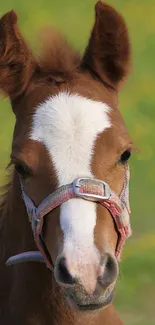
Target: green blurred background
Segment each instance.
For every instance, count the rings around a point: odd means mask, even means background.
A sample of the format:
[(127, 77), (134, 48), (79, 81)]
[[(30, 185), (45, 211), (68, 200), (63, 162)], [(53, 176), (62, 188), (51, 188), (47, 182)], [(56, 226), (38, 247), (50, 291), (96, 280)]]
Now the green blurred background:
[[(133, 70), (127, 83), (120, 96), (120, 108), (128, 127), (131, 136), (135, 145), (139, 150), (139, 154), (133, 154), (131, 161), (131, 182), (130, 191), (132, 214), (133, 235), (126, 245), (123, 254), (120, 273), (116, 293), (115, 304), (120, 314), (126, 325), (148, 325), (155, 324), (155, 211), (155, 178), (154, 174), (155, 154), (155, 96), (153, 92), (155, 89), (155, 66), (154, 62), (155, 54), (155, 0), (107, 0), (107, 3), (111, 4), (121, 12), (125, 18), (129, 28), (133, 51)], [(73, 45), (82, 52), (85, 46), (93, 23), (94, 15), (94, 8), (95, 0), (29, 0), (25, 1), (17, 0), (6, 0), (1, 2), (0, 7), (0, 15), (13, 8), (18, 12), (19, 16), (21, 29), (33, 48), (35, 49), (37, 45), (36, 35), (40, 27), (50, 23), (62, 31), (68, 38)], [(11, 111), (8, 100), (0, 100), (0, 182), (3, 183), (5, 174), (4, 170), (6, 165), (9, 161), (10, 148), (14, 122), (14, 117)]]

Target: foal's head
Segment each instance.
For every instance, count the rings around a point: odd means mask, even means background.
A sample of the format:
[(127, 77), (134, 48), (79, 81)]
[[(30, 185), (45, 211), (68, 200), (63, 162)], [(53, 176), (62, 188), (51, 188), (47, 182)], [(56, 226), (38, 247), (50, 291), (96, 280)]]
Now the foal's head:
[[(96, 14), (95, 23), (86, 49), (82, 59), (77, 55), (60, 36), (53, 32), (48, 40), (48, 46), (41, 60), (35, 59), (24, 40), (18, 28), (16, 14), (12, 11), (3, 16), (0, 22), (0, 86), (4, 93), (9, 96), (16, 119), (13, 141), (11, 159), (15, 166), (14, 175), (21, 181), (24, 191), (37, 207), (49, 194), (54, 192), (58, 187), (71, 183), (78, 177), (96, 178), (106, 182), (119, 197), (122, 191), (127, 169), (127, 163), (131, 150), (131, 141), (129, 137), (118, 107), (118, 93), (121, 84), (128, 72), (130, 51), (127, 28), (121, 16), (113, 8), (99, 1), (96, 5)], [(44, 218), (42, 237), (54, 266), (54, 273), (56, 282), (61, 285), (69, 300), (80, 308), (91, 309), (106, 305), (111, 301), (113, 291), (118, 274), (118, 264), (116, 256), (119, 234), (111, 214), (106, 207), (91, 201), (79, 197), (68, 200), (48, 213)]]

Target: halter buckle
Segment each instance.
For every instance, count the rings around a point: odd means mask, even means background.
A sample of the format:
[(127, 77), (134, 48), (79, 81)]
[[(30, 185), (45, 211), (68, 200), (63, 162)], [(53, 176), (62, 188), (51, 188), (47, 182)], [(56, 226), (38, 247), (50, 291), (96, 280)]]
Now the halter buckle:
[[(84, 199), (96, 202), (103, 200), (107, 200), (109, 199), (111, 195), (111, 191), (109, 185), (105, 182), (101, 181), (97, 179), (83, 178), (78, 178), (73, 181), (73, 190), (76, 195), (83, 198)], [(91, 187), (93, 188), (93, 186), (96, 187), (98, 186), (98, 189), (101, 189), (100, 192), (104, 191), (104, 195), (99, 195), (101, 194), (95, 193), (81, 192), (80, 189), (85, 186), (89, 181)], [(95, 191), (98, 192), (100, 191)]]

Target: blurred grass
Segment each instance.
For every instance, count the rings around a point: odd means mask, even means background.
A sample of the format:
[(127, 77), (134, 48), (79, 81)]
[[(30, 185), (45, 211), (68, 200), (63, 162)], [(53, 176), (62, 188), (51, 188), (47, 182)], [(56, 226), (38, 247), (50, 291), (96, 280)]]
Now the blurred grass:
[[(155, 278), (154, 274), (155, 268), (155, 219), (154, 215), (155, 207), (154, 197), (155, 181), (154, 173), (155, 157), (155, 98), (154, 94), (155, 86), (155, 71), (154, 67), (155, 47), (155, 0), (125, 0), (106, 0), (122, 13), (126, 20), (129, 28), (133, 51), (133, 71), (120, 97), (120, 108), (127, 125), (135, 146), (139, 148), (139, 154), (133, 154), (131, 161), (131, 202), (132, 214), (133, 236), (126, 245), (124, 251), (120, 274), (116, 294), (116, 305), (126, 325), (153, 325), (155, 322)], [(0, 3), (0, 15), (13, 8), (18, 12), (20, 21), (19, 22), (24, 35), (30, 40), (31, 47), (35, 49), (37, 45), (36, 34), (40, 27), (50, 23), (62, 31), (77, 49), (83, 51), (86, 44), (93, 21), (95, 0), (80, 0), (76, 1), (66, 0), (64, 2), (56, 0), (28, 0), (24, 2), (17, 0), (7, 0)], [(9, 160), (14, 119), (8, 100), (0, 100), (0, 181), (4, 182), (4, 169)]]

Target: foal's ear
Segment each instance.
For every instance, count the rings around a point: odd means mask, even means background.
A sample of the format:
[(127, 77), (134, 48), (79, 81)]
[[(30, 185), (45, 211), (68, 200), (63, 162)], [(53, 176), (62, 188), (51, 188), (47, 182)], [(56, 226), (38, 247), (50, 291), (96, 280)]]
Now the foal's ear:
[(107, 83), (113, 88), (118, 88), (119, 84), (126, 76), (128, 72), (129, 67), (130, 53), (130, 47), (127, 27), (121, 15), (116, 12), (112, 7), (99, 1), (95, 6), (96, 16), (95, 23), (91, 34), (90, 39), (83, 58), (82, 65), (83, 69), (87, 69), (102, 81)]
[(25, 41), (21, 34), (17, 25), (17, 14), (13, 11), (11, 11), (6, 14), (0, 19), (0, 90), (12, 99), (13, 99), (22, 94), (26, 89), (26, 88), (34, 70), (35, 64), (34, 60), (30, 51), (27, 46)]

